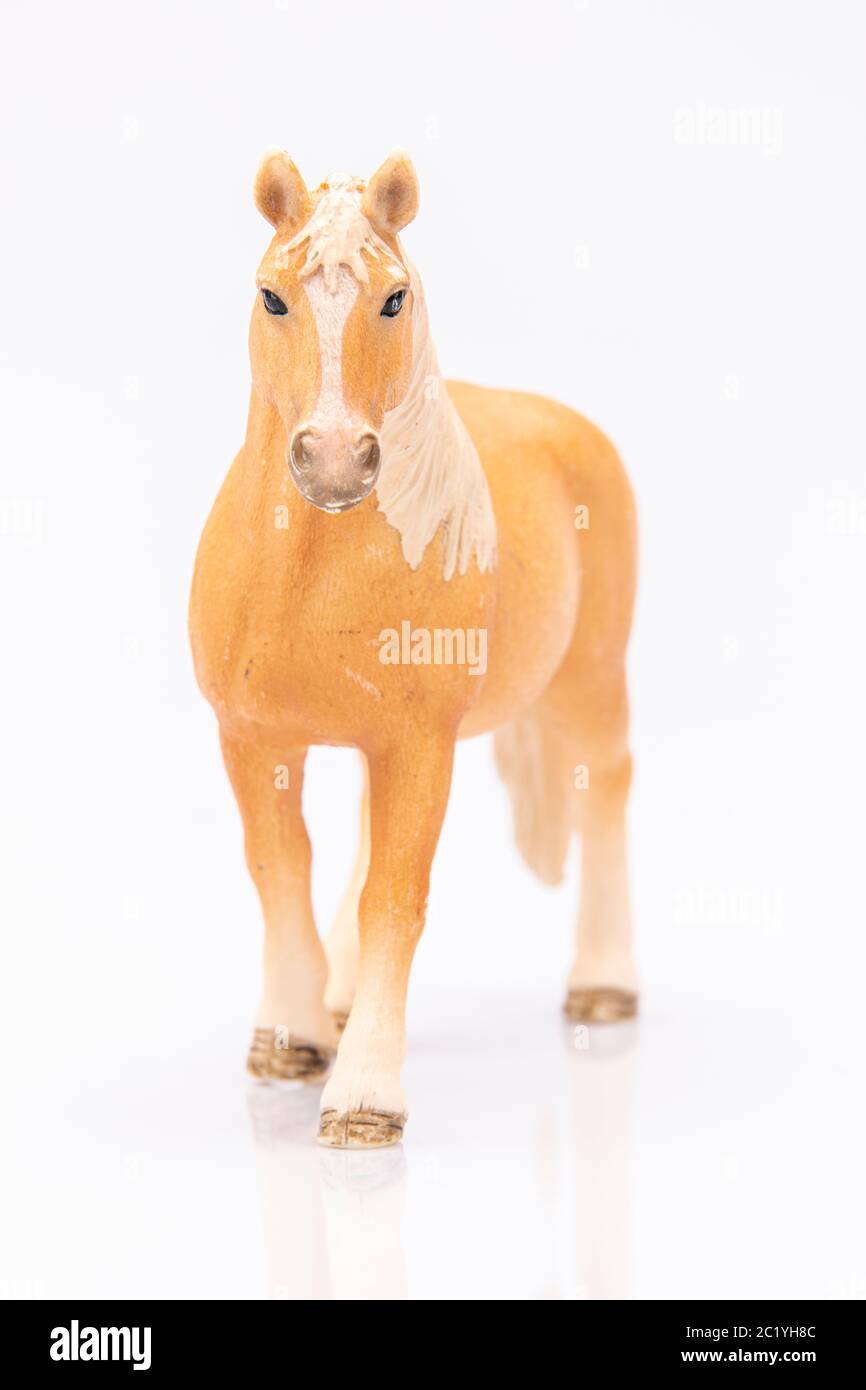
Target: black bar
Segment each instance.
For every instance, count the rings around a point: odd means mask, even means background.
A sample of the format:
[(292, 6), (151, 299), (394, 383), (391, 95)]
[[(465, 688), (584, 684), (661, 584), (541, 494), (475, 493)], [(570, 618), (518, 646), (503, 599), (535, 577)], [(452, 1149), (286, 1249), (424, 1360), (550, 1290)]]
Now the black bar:
[[(316, 1317), (312, 1327), (285, 1302), (155, 1301), (20, 1301), (1, 1304), (4, 1339), (25, 1374), (32, 1369), (59, 1375), (136, 1374), (160, 1377), (188, 1371), (238, 1375), (261, 1384), (261, 1375), (273, 1373), (285, 1380), (302, 1369), (297, 1360), (332, 1349), (332, 1343)], [(573, 1302), (562, 1325), (555, 1316), (541, 1336), (568, 1335), (561, 1351), (586, 1379), (592, 1366), (606, 1366), (608, 1375), (635, 1370), (660, 1371), (714, 1367), (795, 1372), (854, 1370), (862, 1340), (863, 1312), (859, 1302), (733, 1301)], [(401, 1350), (401, 1376), (412, 1377), (414, 1359), (426, 1375), (431, 1372), (431, 1350), (453, 1364), (454, 1334), (415, 1323)], [(467, 1354), (482, 1365), (492, 1352), (495, 1359), (533, 1334), (523, 1329), (485, 1331), (483, 1317), (474, 1314), (470, 1339), (460, 1339), (460, 1362), (465, 1375)], [(372, 1314), (366, 1323), (360, 1357), (375, 1356), (377, 1332), (393, 1338), (394, 1328)], [(335, 1340), (342, 1348), (346, 1331), (334, 1324)]]

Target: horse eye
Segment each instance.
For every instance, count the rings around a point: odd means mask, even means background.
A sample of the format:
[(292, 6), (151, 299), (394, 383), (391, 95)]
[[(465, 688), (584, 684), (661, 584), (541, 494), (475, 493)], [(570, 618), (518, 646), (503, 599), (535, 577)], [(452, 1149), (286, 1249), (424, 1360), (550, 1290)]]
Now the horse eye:
[(268, 289), (264, 288), (262, 291), (262, 297), (267, 311), (273, 315), (285, 315), (287, 312), (287, 306), (278, 296)]
[(400, 312), (406, 295), (406, 289), (400, 289), (390, 296), (381, 310), (381, 316), (394, 317)]

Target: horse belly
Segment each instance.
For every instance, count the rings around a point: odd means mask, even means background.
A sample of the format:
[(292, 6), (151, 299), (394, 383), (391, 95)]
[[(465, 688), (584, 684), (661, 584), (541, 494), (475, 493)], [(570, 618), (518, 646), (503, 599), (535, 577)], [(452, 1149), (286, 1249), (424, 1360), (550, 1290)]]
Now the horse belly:
[(546, 500), (535, 496), (533, 507), (518, 514), (503, 508), (497, 515), (498, 530), (497, 579), (495, 616), (488, 642), (488, 673), (478, 701), (465, 715), (460, 727), (460, 737), (471, 737), (499, 727), (533, 704), (549, 686), (571, 644), (577, 620), (579, 596), (579, 561), (572, 523), (557, 486), (552, 488)]
[[(554, 452), (523, 417), (524, 398), (505, 397), (510, 409), (502, 410), (500, 393), (489, 393), (474, 388), (458, 396), (462, 416), (475, 439), (487, 476), (497, 524), (497, 551), (495, 581), (495, 615), (489, 638), (489, 670), (480, 698), (460, 723), (461, 738), (493, 730), (531, 705), (549, 686), (572, 642), (577, 620), (580, 584), (580, 560), (574, 524), (575, 506), (567, 476)], [(489, 409), (489, 398), (494, 397), (497, 409)]]

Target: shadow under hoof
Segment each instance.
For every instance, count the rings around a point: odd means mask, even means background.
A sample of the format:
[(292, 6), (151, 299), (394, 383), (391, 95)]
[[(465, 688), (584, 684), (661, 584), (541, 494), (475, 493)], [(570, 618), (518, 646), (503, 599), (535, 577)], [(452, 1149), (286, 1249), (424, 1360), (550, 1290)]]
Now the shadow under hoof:
[(570, 989), (563, 1010), (569, 1020), (576, 1023), (615, 1023), (635, 1017), (638, 1011), (638, 996), (636, 992), (614, 987), (587, 987)]
[(335, 1110), (327, 1110), (321, 1114), (318, 1142), (326, 1147), (348, 1149), (365, 1149), (386, 1147), (397, 1143), (401, 1140), (405, 1123), (405, 1116), (379, 1111), (354, 1111), (340, 1114)]
[(284, 1046), (273, 1029), (257, 1029), (254, 1033), (253, 1043), (247, 1058), (247, 1072), (257, 1080), (300, 1081), (312, 1083), (324, 1079), (328, 1072), (334, 1055), (332, 1051), (325, 1049), (296, 1037), (289, 1036)]

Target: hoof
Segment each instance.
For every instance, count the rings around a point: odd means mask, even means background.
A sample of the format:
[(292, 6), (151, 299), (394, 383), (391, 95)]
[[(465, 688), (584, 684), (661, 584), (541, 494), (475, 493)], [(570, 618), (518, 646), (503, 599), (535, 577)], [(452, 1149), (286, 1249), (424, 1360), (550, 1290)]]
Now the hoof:
[(318, 1142), (326, 1147), (349, 1149), (363, 1149), (392, 1146), (401, 1140), (406, 1116), (380, 1111), (354, 1111), (340, 1114), (335, 1110), (326, 1110), (321, 1114)]
[(611, 1023), (633, 1018), (638, 1012), (638, 996), (636, 992), (619, 988), (603, 986), (576, 988), (569, 991), (564, 1007), (564, 1013), (569, 1020), (576, 1023)]
[(282, 1046), (275, 1029), (256, 1028), (247, 1061), (247, 1071), (258, 1080), (273, 1080), (315, 1082), (321, 1080), (326, 1076), (334, 1056), (332, 1051), (290, 1035)]
[(349, 1014), (348, 1011), (332, 1011), (332, 1017), (338, 1033), (342, 1034), (348, 1021)]

